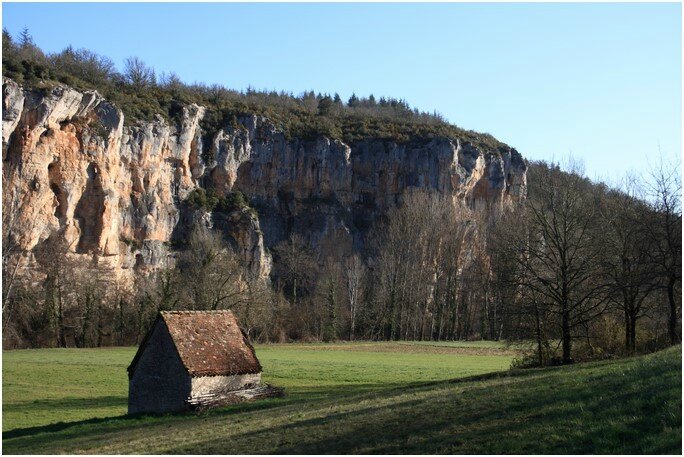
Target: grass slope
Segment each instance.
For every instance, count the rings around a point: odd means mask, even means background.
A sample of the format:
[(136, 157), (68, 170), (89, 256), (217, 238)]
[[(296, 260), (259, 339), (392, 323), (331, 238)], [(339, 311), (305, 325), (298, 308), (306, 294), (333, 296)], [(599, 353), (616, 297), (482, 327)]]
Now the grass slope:
[[(261, 345), (256, 348), (264, 369), (264, 380), (287, 388), (289, 397), (310, 396), (310, 387), (343, 389), (352, 392), (361, 392), (378, 387), (420, 381), (443, 380), (507, 369), (514, 354), (503, 349), (501, 343), (471, 342), (444, 348), (410, 343), (354, 343)], [(126, 369), (135, 352), (135, 348), (103, 348), (99, 349), (51, 349), (8, 351), (3, 353), (3, 431), (66, 422), (124, 415), (127, 409), (128, 383)]]
[[(52, 453), (67, 452), (110, 453), (406, 453), (681, 453), (681, 355), (679, 347), (644, 357), (540, 370), (517, 371), (444, 381), (451, 378), (505, 368), (511, 357), (497, 347), (451, 347), (452, 353), (443, 353), (447, 346), (384, 344), (348, 350), (334, 345), (298, 345), (258, 347), (258, 353), (272, 382), (287, 387), (288, 397), (228, 407), (201, 415), (170, 415), (159, 417), (114, 417), (9, 430), (3, 434), (4, 453)], [(78, 359), (78, 351), (23, 351), (4, 354), (3, 393), (17, 392), (16, 364), (25, 353), (54, 362), (54, 371), (74, 369), (62, 360), (61, 352)], [(93, 365), (82, 373), (82, 385), (94, 389), (83, 398), (121, 397), (121, 391), (98, 390), (99, 381), (85, 382), (98, 370), (96, 350), (87, 361)], [(19, 400), (13, 395), (3, 403), (4, 422), (21, 407), (28, 408), (28, 400)], [(121, 349), (101, 350), (103, 358), (115, 358)], [(77, 414), (73, 403), (63, 414)]]

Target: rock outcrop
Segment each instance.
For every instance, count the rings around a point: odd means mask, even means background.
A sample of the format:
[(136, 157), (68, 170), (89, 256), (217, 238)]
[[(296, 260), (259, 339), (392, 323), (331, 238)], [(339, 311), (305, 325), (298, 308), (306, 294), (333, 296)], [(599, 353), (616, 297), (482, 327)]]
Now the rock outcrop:
[(25, 90), (9, 79), (3, 80), (3, 208), (11, 241), (28, 254), (51, 235), (62, 237), (73, 254), (96, 259), (125, 276), (155, 268), (168, 261), (173, 240), (185, 236), (189, 210), (183, 202), (191, 191), (199, 187), (212, 187), (221, 195), (238, 189), (246, 195), (255, 211), (243, 209), (227, 214), (204, 214), (205, 222), (223, 231), (254, 274), (269, 276), (271, 261), (267, 250), (296, 231), (320, 249), (348, 250), (361, 247), (363, 236), (385, 210), (401, 202), (403, 194), (410, 188), (430, 189), (465, 201), (475, 208), (496, 212), (526, 196), (526, 165), (517, 150), (502, 146), (494, 150), (483, 150), (470, 143), (443, 137), (400, 144), (374, 138), (351, 145), (322, 136), (312, 141), (289, 139), (267, 118), (255, 115), (241, 117), (237, 126), (225, 126), (204, 145), (200, 124), (205, 108), (195, 105), (184, 106), (178, 123), (170, 123), (159, 117), (152, 122), (139, 122), (125, 126), (123, 113), (95, 92), (80, 92), (64, 86), (46, 90)]

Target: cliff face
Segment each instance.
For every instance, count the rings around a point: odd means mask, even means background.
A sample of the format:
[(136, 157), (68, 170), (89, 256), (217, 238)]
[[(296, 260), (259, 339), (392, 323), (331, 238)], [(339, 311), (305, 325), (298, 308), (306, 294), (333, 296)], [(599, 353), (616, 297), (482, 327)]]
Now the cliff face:
[[(123, 113), (94, 92), (81, 93), (64, 86), (45, 91), (25, 90), (7, 78), (3, 82), (3, 208), (11, 239), (28, 254), (53, 233), (65, 239), (73, 255), (99, 261), (124, 276), (159, 266), (168, 259), (170, 242), (185, 236), (189, 222), (199, 217), (207, 224), (224, 231), (253, 273), (267, 278), (271, 265), (268, 249), (295, 231), (323, 250), (347, 251), (361, 246), (363, 235), (382, 213), (399, 202), (408, 188), (430, 189), (467, 201), (472, 207), (498, 212), (506, 205), (514, 204), (526, 195), (526, 165), (515, 149), (481, 150), (471, 144), (444, 138), (399, 145), (388, 141), (368, 140), (349, 145), (322, 136), (313, 141), (289, 139), (266, 118), (254, 115), (241, 118), (237, 127), (227, 127), (215, 134), (210, 144), (202, 144), (203, 133), (198, 125), (205, 109), (194, 104), (184, 108), (178, 125), (171, 125), (162, 119), (125, 127)], [(211, 186), (221, 193), (241, 189), (258, 213), (240, 209), (229, 214), (191, 214), (183, 201), (194, 188)], [(213, 157), (207, 164), (203, 157)]]

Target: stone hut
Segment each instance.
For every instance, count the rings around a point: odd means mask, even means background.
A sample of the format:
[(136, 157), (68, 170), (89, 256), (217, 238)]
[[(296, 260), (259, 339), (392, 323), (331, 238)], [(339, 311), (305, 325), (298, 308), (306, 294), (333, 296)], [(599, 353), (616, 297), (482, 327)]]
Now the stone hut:
[(261, 380), (261, 366), (252, 347), (239, 327), (236, 319), (231, 311), (172, 311), (160, 313), (142, 342), (132, 362), (128, 368), (129, 382), (128, 414), (174, 412), (188, 410), (193, 399), (224, 394), (258, 386)]

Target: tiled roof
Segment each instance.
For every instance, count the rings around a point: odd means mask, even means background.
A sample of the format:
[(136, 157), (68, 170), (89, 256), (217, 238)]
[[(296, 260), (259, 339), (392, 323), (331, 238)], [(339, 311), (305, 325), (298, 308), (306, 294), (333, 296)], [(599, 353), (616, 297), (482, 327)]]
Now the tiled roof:
[[(232, 312), (227, 310), (220, 311), (175, 311), (161, 312), (159, 317), (166, 325), (183, 364), (191, 376), (207, 376), (249, 374), (259, 373), (262, 369), (253, 349), (239, 327), (236, 319)], [(134, 360), (129, 371), (135, 365)]]

